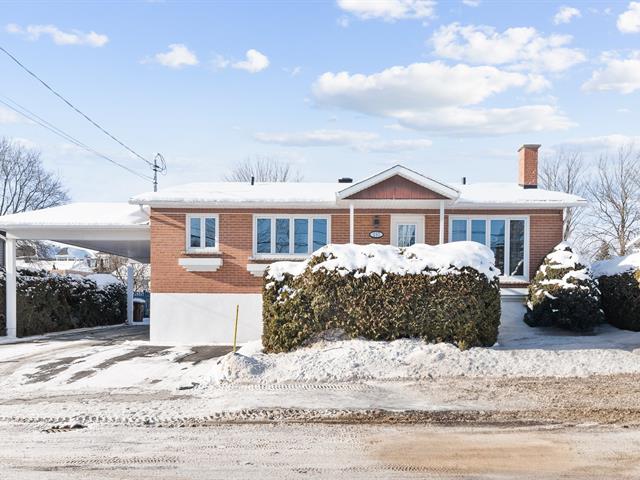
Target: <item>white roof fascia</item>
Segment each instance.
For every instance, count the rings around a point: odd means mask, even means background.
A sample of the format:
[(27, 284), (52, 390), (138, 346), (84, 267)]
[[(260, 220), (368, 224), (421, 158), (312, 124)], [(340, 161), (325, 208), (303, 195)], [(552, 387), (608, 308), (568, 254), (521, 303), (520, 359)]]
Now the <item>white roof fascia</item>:
[(416, 172), (401, 165), (396, 165), (390, 168), (349, 186), (337, 193), (338, 199), (344, 199), (359, 192), (384, 181), (396, 175), (400, 176), (434, 192), (442, 195), (450, 199), (455, 199), (459, 197), (460, 193), (457, 189)]
[[(345, 208), (337, 205), (336, 201), (326, 202), (297, 202), (293, 203), (289, 202), (173, 202), (153, 201), (151, 202), (139, 203), (141, 205), (147, 205), (153, 208), (195, 209), (256, 209), (262, 210), (275, 208), (280, 209), (328, 209)], [(131, 201), (132, 204), (139, 204), (135, 201)]]
[(529, 203), (525, 202), (497, 203), (455, 203), (450, 206), (449, 209), (487, 210), (510, 209), (518, 210), (535, 209), (553, 209), (577, 207), (585, 207), (589, 204), (585, 201), (569, 202), (562, 202), (552, 201), (550, 202), (538, 201)]

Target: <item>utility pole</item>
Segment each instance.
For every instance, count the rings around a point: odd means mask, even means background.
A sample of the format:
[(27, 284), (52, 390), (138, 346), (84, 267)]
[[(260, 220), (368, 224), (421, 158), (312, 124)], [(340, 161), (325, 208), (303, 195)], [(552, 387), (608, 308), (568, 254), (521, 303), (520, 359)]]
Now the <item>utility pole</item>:
[(163, 174), (166, 172), (166, 163), (164, 157), (158, 152), (154, 158), (154, 162), (152, 168), (153, 172), (153, 191), (157, 193), (158, 182), (157, 177), (159, 172)]

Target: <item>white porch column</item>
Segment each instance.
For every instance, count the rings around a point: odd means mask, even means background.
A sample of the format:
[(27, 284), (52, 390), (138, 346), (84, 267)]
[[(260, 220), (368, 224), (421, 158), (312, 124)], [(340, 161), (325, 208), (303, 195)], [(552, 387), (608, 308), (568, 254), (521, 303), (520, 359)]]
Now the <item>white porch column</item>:
[(349, 241), (352, 245), (354, 242), (354, 224), (355, 220), (354, 209), (354, 205), (350, 203), (349, 208), (349, 212), (350, 217), (349, 224), (349, 237), (350, 239)]
[(17, 292), (16, 294), (17, 286), (16, 251), (16, 239), (7, 237), (5, 240), (5, 254), (6, 276), (6, 331), (7, 337), (15, 338), (17, 334)]
[(127, 266), (127, 324), (131, 325), (133, 324), (134, 286), (134, 266), (130, 262)]
[(444, 201), (440, 201), (439, 204), (439, 244), (441, 244), (445, 243), (445, 221), (444, 223), (445, 218), (444, 216), (445, 208)]

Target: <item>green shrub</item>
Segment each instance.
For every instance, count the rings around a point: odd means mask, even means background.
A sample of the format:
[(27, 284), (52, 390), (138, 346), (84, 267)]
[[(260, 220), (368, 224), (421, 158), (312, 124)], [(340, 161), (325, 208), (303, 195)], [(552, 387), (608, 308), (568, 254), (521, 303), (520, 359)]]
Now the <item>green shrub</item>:
[(528, 291), (527, 309), (524, 320), (529, 325), (533, 327), (543, 327), (554, 326), (578, 332), (591, 333), (595, 326), (603, 322), (604, 318), (600, 302), (600, 292), (596, 282), (592, 277), (589, 267), (573, 252), (568, 244), (564, 242), (554, 248), (552, 252), (546, 256), (530, 285)]
[[(418, 245), (404, 249), (388, 246), (370, 246), (336, 245), (325, 247), (314, 254), (307, 262), (294, 266), (289, 262), (274, 264), (267, 270), (263, 292), (263, 346), (267, 352), (291, 351), (316, 334), (333, 329), (341, 329), (350, 338), (361, 337), (372, 340), (391, 340), (416, 337), (428, 341), (453, 343), (462, 348), (493, 345), (497, 338), (500, 316), (500, 294), (492, 252), (482, 245), (470, 242), (458, 242), (434, 247)], [(478, 264), (483, 273), (470, 266)]]
[[(119, 282), (101, 288), (91, 279), (51, 274), (41, 271), (19, 270), (17, 281), (17, 335), (21, 337), (71, 329), (123, 323), (126, 319), (126, 287)], [(0, 335), (5, 333), (6, 292), (4, 274), (0, 279)]]
[(619, 257), (594, 263), (593, 269), (598, 281), (602, 299), (602, 306), (607, 322), (619, 328), (634, 331), (640, 331), (640, 252), (629, 256)]

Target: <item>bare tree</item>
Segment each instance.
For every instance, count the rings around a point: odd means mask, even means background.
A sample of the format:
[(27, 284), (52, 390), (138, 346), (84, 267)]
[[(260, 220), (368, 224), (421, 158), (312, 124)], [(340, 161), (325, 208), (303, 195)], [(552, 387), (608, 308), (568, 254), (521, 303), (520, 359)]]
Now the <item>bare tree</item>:
[(18, 213), (61, 205), (69, 201), (68, 194), (60, 179), (44, 168), (39, 152), (28, 148), (4, 138), (0, 138), (0, 215)]
[(619, 149), (617, 156), (604, 155), (600, 157), (594, 179), (586, 186), (591, 206), (590, 214), (591, 218), (588, 227), (592, 239), (602, 247), (605, 242), (616, 255), (624, 255), (628, 253), (629, 243), (640, 234), (640, 156), (631, 145)]
[(250, 182), (252, 177), (258, 182), (298, 182), (302, 180), (302, 176), (299, 172), (292, 168), (289, 163), (283, 162), (270, 157), (259, 156), (257, 157), (249, 158), (235, 166), (229, 174), (224, 177), (224, 181), (237, 182)]
[[(125, 284), (127, 283), (127, 266), (129, 259), (120, 256), (109, 254), (99, 254), (96, 263), (96, 273), (108, 273), (113, 275)], [(134, 291), (138, 292), (147, 290), (149, 285), (149, 265), (138, 263), (133, 263), (133, 268)]]
[[(57, 206), (67, 203), (69, 199), (67, 192), (59, 178), (46, 170), (43, 165), (38, 151), (23, 146), (6, 138), (0, 138), (0, 215), (4, 215)], [(49, 246), (45, 243), (39, 241), (21, 240), (18, 245), (23, 247), (32, 248), (37, 256), (47, 258)], [(0, 254), (2, 261), (4, 261), (4, 255)], [(0, 248), (5, 244), (1, 241)]]
[[(583, 156), (579, 150), (559, 150), (555, 156), (544, 158), (541, 164), (539, 180), (542, 187), (549, 190), (559, 191), (571, 194), (582, 196), (586, 196), (587, 179)], [(563, 227), (563, 239), (567, 240), (574, 235), (584, 213), (584, 208), (565, 208), (564, 224)]]

